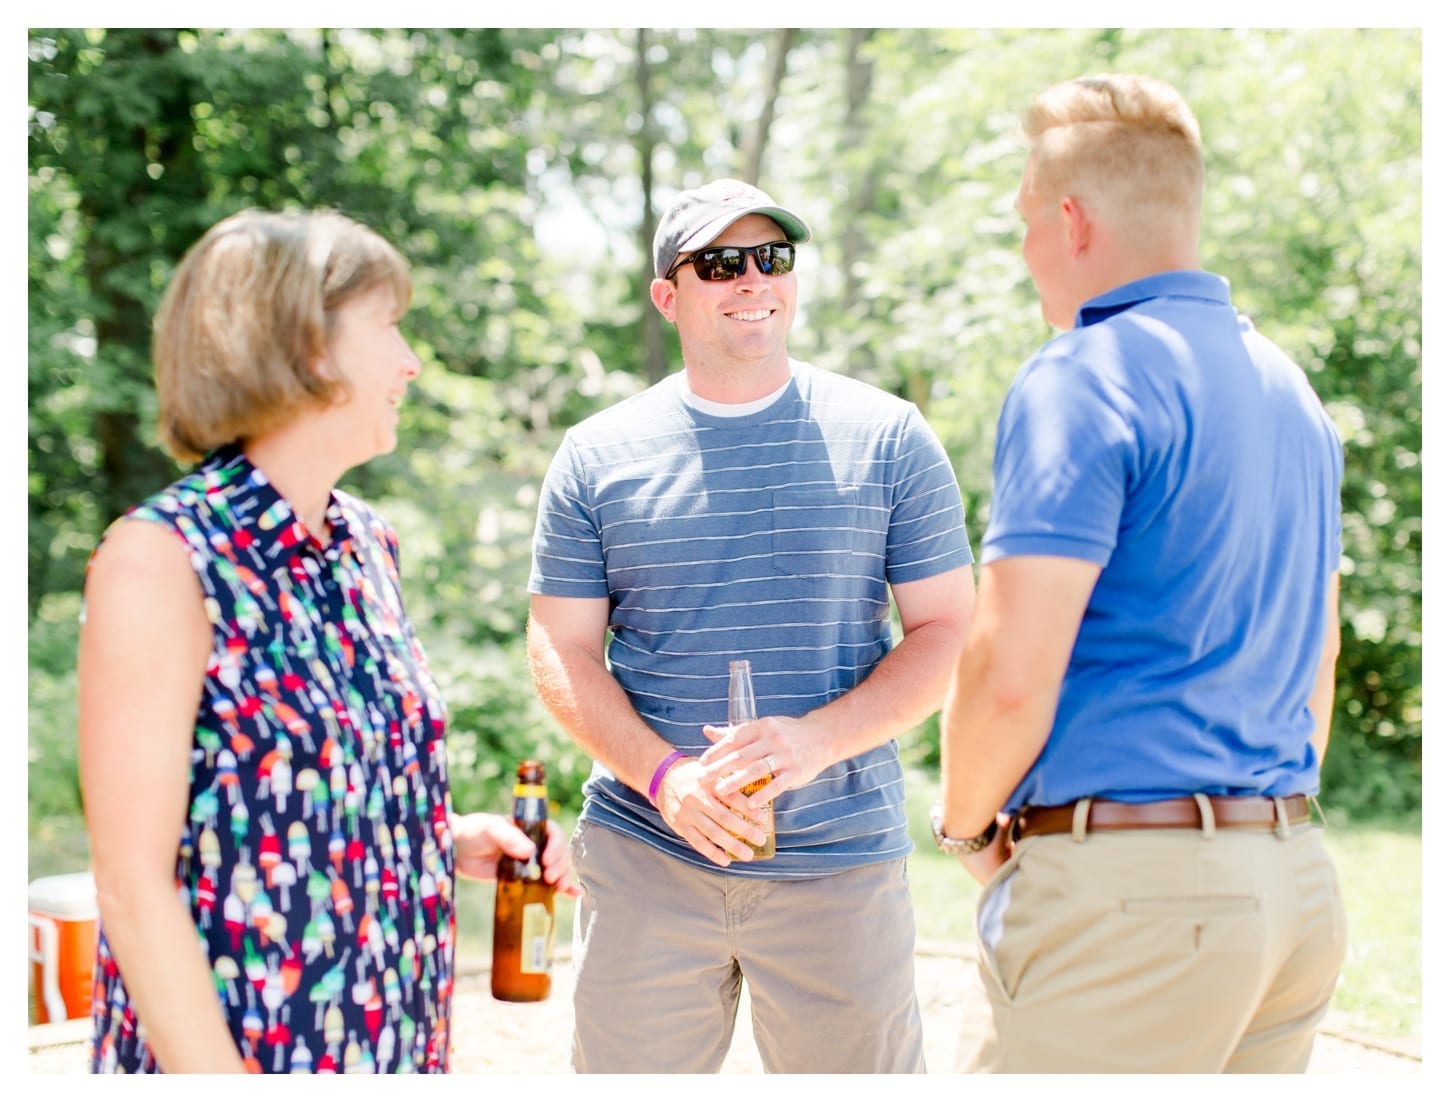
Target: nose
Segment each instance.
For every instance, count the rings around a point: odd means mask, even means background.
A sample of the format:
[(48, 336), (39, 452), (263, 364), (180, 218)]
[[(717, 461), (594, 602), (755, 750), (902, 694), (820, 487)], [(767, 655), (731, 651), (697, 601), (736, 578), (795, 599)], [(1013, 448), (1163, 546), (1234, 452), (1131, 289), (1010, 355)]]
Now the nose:
[(403, 372), (407, 380), (411, 381), (421, 373), (421, 361), (411, 347), (405, 342), (402, 364)]
[(737, 289), (743, 286), (752, 290), (757, 290), (770, 278), (766, 274), (757, 255), (753, 252), (748, 255), (744, 272), (735, 280)]

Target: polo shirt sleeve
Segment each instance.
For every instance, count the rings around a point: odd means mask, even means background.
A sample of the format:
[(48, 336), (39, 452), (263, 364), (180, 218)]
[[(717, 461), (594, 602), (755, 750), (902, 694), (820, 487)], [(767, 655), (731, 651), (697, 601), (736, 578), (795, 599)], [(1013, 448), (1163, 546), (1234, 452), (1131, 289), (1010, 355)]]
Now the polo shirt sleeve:
[(584, 598), (607, 597), (608, 593), (600, 532), (590, 501), (589, 486), (572, 437), (567, 434), (551, 463), (542, 485), (532, 549), (532, 564), (527, 591), (540, 595)]
[(1021, 555), (1045, 555), (1081, 559), (1105, 567), (1117, 543), (1120, 523), (1136, 463), (1136, 438), (1127, 394), (1078, 359), (1045, 351), (1025, 366), (1009, 390), (999, 420), (994, 462), (994, 486), (988, 527), (983, 542), (982, 562)]

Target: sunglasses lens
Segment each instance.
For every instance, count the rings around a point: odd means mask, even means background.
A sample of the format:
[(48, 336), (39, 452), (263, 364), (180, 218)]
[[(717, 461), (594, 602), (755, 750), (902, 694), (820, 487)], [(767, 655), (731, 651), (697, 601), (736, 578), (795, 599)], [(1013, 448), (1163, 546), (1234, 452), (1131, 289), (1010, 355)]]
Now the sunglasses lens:
[(795, 257), (795, 246), (786, 242), (761, 246), (756, 250), (757, 260), (765, 274), (776, 275), (789, 273), (793, 269)]
[(704, 249), (694, 257), (693, 262), (697, 275), (702, 279), (712, 281), (721, 281), (734, 279), (743, 273), (747, 260), (744, 250), (733, 248)]

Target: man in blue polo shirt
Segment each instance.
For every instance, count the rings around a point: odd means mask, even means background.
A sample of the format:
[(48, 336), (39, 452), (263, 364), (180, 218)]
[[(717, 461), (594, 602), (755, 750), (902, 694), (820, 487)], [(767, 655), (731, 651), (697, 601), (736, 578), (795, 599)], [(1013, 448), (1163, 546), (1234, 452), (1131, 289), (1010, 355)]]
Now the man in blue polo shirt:
[[(749, 985), (755, 1038), (767, 1072), (922, 1072), (925, 1063), (913, 968), (914, 922), (904, 864), (911, 847), (896, 738), (938, 709), (971, 615), (973, 583), (961, 495), (946, 453), (914, 405), (869, 385), (792, 359), (786, 349), (797, 297), (796, 248), (811, 236), (803, 219), (751, 185), (725, 179), (680, 193), (657, 228), (651, 300), (680, 335), (684, 371), (570, 429), (544, 480), (535, 535), (528, 646), (540, 697), (595, 764), (572, 849), (583, 894), (575, 920), (574, 1071), (718, 1072), (730, 1045), (742, 984)], [(750, 659), (760, 720), (726, 728), (729, 667), (734, 659)], [(762, 804), (774, 800), (775, 855), (753, 858)], [(893, 644), (891, 605), (895, 604), (904, 636)], [(748, 796), (743, 787), (766, 775), (770, 784)]]
[(1341, 443), (1302, 371), (1232, 308), (1225, 280), (1200, 270), (1197, 241), (1204, 168), (1197, 122), (1175, 90), (1149, 78), (1110, 76), (1067, 81), (1037, 96), (1024, 121), (1031, 148), (1016, 206), (1026, 225), (1023, 252), (1049, 323), (1064, 331), (1038, 350), (1012, 383), (1001, 414), (977, 611), (942, 714), (943, 801), (932, 817), (938, 841), (986, 885), (978, 909), (979, 959), (993, 1025), (958, 1053), (963, 1070), (1050, 1072), (1303, 1071), (1345, 952), (1345, 922), (1335, 870), (1308, 815), (1329, 733), (1338, 639)]

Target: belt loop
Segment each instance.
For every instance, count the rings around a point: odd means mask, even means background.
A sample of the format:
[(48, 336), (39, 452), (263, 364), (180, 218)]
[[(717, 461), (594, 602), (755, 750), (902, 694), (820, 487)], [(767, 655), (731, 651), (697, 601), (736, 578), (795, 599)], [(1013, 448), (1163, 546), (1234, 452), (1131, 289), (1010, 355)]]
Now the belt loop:
[(1216, 821), (1211, 802), (1205, 794), (1194, 792), (1193, 797), (1198, 806), (1201, 819), (1203, 837), (1207, 840), (1213, 839), (1216, 832)]
[(1075, 802), (1073, 813), (1072, 837), (1074, 841), (1080, 843), (1085, 841), (1088, 824), (1088, 817), (1092, 802), (1092, 797), (1084, 797)]
[(1275, 833), (1281, 839), (1288, 839), (1290, 835), (1290, 828), (1288, 811), (1284, 798), (1280, 796), (1272, 797), (1275, 809), (1275, 818), (1276, 822)]

